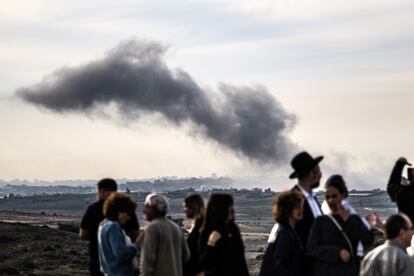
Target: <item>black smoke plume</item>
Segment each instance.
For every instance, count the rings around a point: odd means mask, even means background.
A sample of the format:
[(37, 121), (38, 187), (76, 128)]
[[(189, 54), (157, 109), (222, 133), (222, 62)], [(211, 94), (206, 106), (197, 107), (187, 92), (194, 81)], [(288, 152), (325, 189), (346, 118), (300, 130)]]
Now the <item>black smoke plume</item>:
[(156, 113), (161, 114), (171, 125), (178, 126), (189, 123), (192, 127), (191, 132), (196, 132), (239, 154), (259, 163), (278, 163), (285, 160), (291, 149), (294, 146), (287, 135), (295, 124), (295, 116), (287, 112), (278, 101), (263, 87), (238, 87), (226, 84), (219, 85), (219, 90), (215, 93), (202, 88), (189, 74), (182, 70), (169, 68), (164, 60), (166, 47), (156, 42), (128, 40), (107, 52), (103, 58), (77, 67), (65, 67), (54, 72), (35, 85), (21, 88), (16, 91), (17, 96), (27, 102), (59, 113), (74, 112), (82, 112), (86, 114), (96, 114), (103, 106), (114, 104), (125, 121), (137, 120), (141, 114)]

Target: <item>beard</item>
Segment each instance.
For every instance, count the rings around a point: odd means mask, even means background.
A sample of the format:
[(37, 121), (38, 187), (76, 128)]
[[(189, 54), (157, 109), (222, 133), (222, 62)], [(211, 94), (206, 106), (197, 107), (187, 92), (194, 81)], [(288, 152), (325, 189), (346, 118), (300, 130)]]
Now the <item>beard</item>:
[(315, 181), (317, 182), (314, 182), (311, 186), (312, 189), (314, 189), (320, 186), (320, 181)]

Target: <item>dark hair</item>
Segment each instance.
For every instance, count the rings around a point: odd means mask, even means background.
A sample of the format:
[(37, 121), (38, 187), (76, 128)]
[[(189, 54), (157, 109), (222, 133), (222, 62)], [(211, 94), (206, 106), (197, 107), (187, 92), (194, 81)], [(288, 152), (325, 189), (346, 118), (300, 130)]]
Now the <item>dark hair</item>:
[(209, 199), (207, 204), (207, 208), (205, 216), (205, 220), (202, 228), (208, 233), (212, 232), (214, 230), (221, 232), (226, 228), (226, 222), (228, 217), (229, 211), (228, 211), (231, 206), (233, 206), (233, 199), (232, 195), (228, 194), (220, 193), (212, 194)]
[(105, 179), (101, 179), (97, 184), (98, 190), (111, 191), (117, 191), (117, 184), (115, 180), (110, 178), (103, 178)]
[(347, 198), (349, 194), (348, 191), (346, 184), (342, 176), (337, 174), (330, 176), (327, 180), (325, 184), (325, 188), (332, 187), (336, 188), (343, 197), (343, 198)]
[(408, 227), (406, 219), (400, 214), (394, 214), (396, 215), (391, 215), (386, 221), (384, 228), (385, 228), (385, 234), (387, 239), (393, 239), (397, 237), (398, 236), (401, 229), (406, 230), (408, 230)]
[(292, 213), (293, 209), (301, 207), (304, 201), (304, 197), (300, 192), (291, 190), (290, 191), (282, 192), (278, 193), (273, 199), (272, 206), (275, 206), (276, 208), (273, 213), (275, 221), (282, 224), (289, 224), (289, 218)]
[(104, 203), (103, 210), (104, 217), (110, 220), (117, 220), (119, 212), (125, 212), (129, 214), (130, 214), (134, 213), (137, 205), (135, 201), (128, 195), (123, 193), (116, 192), (112, 192), (109, 196), (105, 201)]
[(204, 217), (205, 209), (204, 201), (200, 195), (195, 193), (191, 193), (185, 198), (184, 202), (186, 207), (192, 210), (194, 214), (194, 218), (197, 219), (201, 219)]

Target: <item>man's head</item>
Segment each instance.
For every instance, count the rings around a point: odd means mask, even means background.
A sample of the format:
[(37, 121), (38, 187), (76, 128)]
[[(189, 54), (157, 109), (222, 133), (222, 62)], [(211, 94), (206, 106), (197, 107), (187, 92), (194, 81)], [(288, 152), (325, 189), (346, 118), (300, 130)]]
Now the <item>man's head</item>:
[(388, 218), (385, 224), (385, 230), (386, 238), (389, 240), (395, 239), (399, 241), (406, 247), (410, 246), (412, 237), (414, 233), (413, 225), (410, 219), (407, 215), (402, 213), (393, 215)]
[(105, 179), (101, 179), (97, 184), (97, 192), (99, 200), (105, 200), (112, 192), (116, 192), (117, 190), (117, 185), (116, 181), (110, 178), (103, 178)]
[(319, 186), (320, 178), (321, 180), (322, 174), (319, 165), (320, 161), (324, 158), (321, 156), (314, 158), (307, 152), (301, 152), (294, 157), (291, 162), (291, 165), (294, 171), (290, 176), (291, 179), (298, 178), (300, 183), (306, 183), (311, 188), (315, 188)]
[(164, 217), (167, 213), (168, 207), (167, 199), (163, 196), (156, 194), (148, 194), (145, 200), (144, 206), (144, 210), (143, 211), (148, 221), (151, 221), (155, 219), (160, 217)]

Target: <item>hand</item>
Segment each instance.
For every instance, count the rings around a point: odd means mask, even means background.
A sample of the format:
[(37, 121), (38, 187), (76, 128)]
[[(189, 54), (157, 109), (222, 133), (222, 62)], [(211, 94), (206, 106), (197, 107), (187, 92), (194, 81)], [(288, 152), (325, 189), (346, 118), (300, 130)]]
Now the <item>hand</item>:
[(202, 272), (197, 273), (195, 276), (205, 276), (205, 274), (202, 270)]
[(216, 245), (217, 241), (221, 239), (221, 235), (218, 231), (214, 231), (210, 234), (207, 245), (214, 247)]
[(403, 163), (407, 165), (411, 166), (412, 164), (408, 162), (408, 160), (404, 157), (400, 157), (397, 161), (401, 163)]
[(346, 263), (350, 261), (350, 256), (351, 258), (349, 251), (345, 250), (347, 249), (342, 249), (340, 252), (340, 257), (342, 261), (342, 262)]
[(383, 229), (384, 227), (384, 226), (378, 215), (375, 213), (368, 213), (365, 218), (369, 224), (373, 227), (380, 228), (378, 229)]

